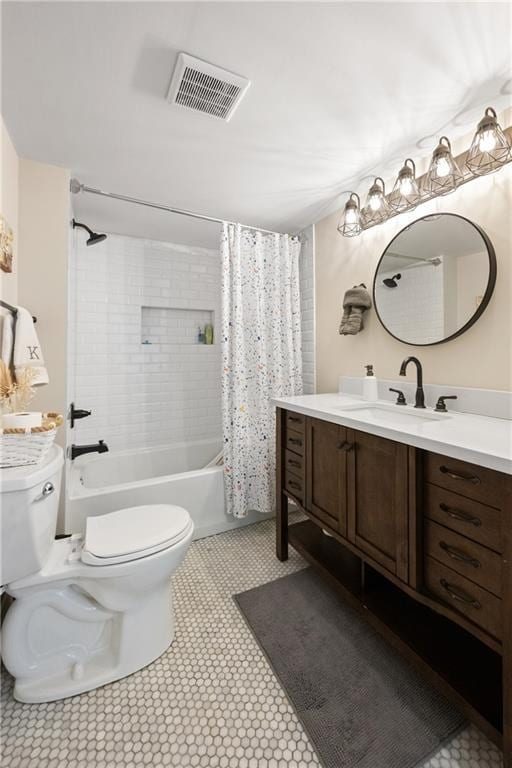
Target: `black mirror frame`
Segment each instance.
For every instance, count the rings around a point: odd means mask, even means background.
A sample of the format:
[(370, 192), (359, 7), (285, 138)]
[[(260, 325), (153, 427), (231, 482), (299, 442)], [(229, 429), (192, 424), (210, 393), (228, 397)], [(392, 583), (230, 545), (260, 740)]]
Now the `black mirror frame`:
[[(497, 274), (497, 264), (495, 250), (488, 236), (481, 227), (467, 218), (458, 214), (445, 212), (439, 212), (426, 215), (415, 220), (404, 227), (390, 240), (380, 258), (374, 274), (372, 294), (374, 308), (380, 323), (387, 333), (398, 341), (409, 346), (420, 347), (433, 346), (445, 343), (454, 339), (466, 332), (481, 316), (490, 302), (495, 286)], [(482, 301), (467, 323), (451, 335), (443, 339), (425, 344), (414, 343), (406, 341), (394, 335), (387, 327), (379, 314), (376, 301), (375, 288), (380, 265), (387, 251), (392, 244), (401, 234), (419, 221), (442, 216), (452, 216), (464, 220), (476, 229), (482, 238), (486, 246), (489, 260), (489, 276), (487, 286)]]

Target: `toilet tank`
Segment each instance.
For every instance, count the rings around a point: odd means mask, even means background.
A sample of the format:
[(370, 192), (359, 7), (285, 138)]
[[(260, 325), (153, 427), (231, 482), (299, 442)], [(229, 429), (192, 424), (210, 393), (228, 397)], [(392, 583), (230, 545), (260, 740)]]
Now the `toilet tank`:
[(0, 585), (6, 585), (18, 579), (37, 572), (42, 568), (50, 552), (56, 533), (63, 458), (63, 449), (54, 444), (42, 464), (0, 469), (0, 526), (1, 540)]

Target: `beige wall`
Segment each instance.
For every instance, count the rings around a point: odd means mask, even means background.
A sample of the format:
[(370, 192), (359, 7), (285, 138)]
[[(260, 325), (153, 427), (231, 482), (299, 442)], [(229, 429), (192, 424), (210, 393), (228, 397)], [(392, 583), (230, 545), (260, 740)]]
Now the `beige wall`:
[[(339, 375), (364, 376), (363, 364), (374, 363), (377, 377), (396, 379), (402, 358), (415, 353), (423, 363), (425, 383), (433, 383), (507, 390), (511, 390), (512, 274), (512, 163), (498, 172), (468, 183), (451, 195), (424, 204), (416, 211), (399, 216), (354, 238), (342, 238), (336, 230), (339, 214), (329, 216), (316, 225), (316, 356), (318, 392), (337, 391)], [(383, 329), (373, 309), (365, 314), (365, 329), (356, 336), (340, 336), (338, 332), (343, 294), (349, 287), (364, 282), (371, 292), (375, 268), (387, 244), (406, 224), (433, 211), (458, 213), (480, 225), (491, 239), (496, 252), (498, 270), (496, 286), (491, 302), (478, 322), (459, 338), (441, 345), (426, 347), (413, 347), (397, 341)]]
[(12, 273), (5, 273), (0, 270), (0, 295), (2, 299), (12, 304), (17, 304), (17, 265), (19, 228), (18, 223), (18, 157), (3, 121), (0, 115), (0, 212), (14, 232), (14, 260)]
[[(69, 172), (65, 169), (19, 158), (19, 248), (18, 303), (31, 311), (37, 318), (37, 330), (50, 380), (49, 385), (37, 388), (37, 393), (32, 405), (32, 409), (44, 411), (57, 410), (65, 415), (67, 406), (67, 367), (66, 362), (67, 336), (68, 249), (69, 227)], [(60, 428), (58, 440), (64, 445), (65, 428)]]

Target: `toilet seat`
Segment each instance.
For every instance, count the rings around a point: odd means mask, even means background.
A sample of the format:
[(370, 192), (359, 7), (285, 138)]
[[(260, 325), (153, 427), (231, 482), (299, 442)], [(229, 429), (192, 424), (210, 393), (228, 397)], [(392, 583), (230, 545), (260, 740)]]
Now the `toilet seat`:
[(192, 526), (192, 521), (187, 511), (181, 507), (171, 505), (159, 504), (126, 508), (102, 515), (87, 518), (84, 542), (81, 554), (81, 561), (87, 565), (102, 566), (126, 562), (143, 558), (175, 545), (187, 536)]

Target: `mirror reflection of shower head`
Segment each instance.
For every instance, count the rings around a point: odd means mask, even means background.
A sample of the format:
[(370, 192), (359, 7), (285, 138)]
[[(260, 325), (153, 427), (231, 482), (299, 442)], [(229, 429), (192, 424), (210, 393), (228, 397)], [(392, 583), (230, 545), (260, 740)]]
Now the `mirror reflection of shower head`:
[(73, 217), (72, 223), (73, 229), (77, 228), (81, 228), (85, 230), (90, 234), (86, 242), (86, 245), (89, 246), (96, 244), (103, 241), (107, 238), (107, 235), (93, 232), (87, 225), (77, 222)]
[(383, 281), (384, 285), (385, 285), (390, 288), (393, 288), (398, 286), (397, 280), (401, 280), (401, 275), (402, 274), (398, 273), (391, 278), (385, 278)]

